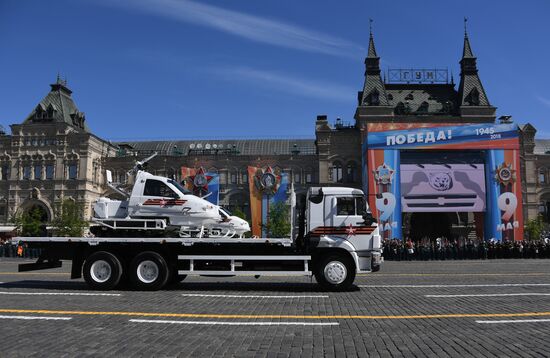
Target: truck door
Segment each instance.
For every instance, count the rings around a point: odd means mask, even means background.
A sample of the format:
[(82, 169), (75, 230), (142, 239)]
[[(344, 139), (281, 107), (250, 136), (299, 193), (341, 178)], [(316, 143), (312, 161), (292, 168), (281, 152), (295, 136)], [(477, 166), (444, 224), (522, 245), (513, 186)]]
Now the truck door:
[(326, 201), (329, 206), (325, 212), (326, 226), (350, 226), (348, 225), (356, 226), (361, 224), (364, 220), (362, 216), (366, 208), (364, 204), (364, 200), (362, 197), (350, 196), (333, 196), (331, 199)]
[(138, 193), (131, 199), (138, 201), (134, 207), (134, 215), (141, 216), (164, 216), (178, 213), (182, 211), (180, 196), (165, 183), (159, 180), (153, 179), (146, 179), (142, 193)]

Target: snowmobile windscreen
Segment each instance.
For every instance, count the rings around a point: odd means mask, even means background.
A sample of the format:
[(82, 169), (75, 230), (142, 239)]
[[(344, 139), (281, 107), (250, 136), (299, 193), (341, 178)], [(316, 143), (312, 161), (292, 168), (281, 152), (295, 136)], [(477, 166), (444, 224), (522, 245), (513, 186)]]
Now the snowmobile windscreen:
[(168, 182), (176, 187), (182, 194), (187, 195), (192, 194), (189, 190), (185, 188), (175, 181), (171, 179), (169, 179)]

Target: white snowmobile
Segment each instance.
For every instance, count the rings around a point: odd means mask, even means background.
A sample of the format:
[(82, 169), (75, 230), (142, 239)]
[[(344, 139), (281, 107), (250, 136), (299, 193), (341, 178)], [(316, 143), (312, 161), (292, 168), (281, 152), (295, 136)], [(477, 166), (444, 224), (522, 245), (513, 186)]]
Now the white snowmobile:
[(123, 196), (126, 200), (114, 200), (101, 196), (94, 205), (94, 213), (92, 221), (97, 225), (91, 227), (91, 231), (94, 235), (103, 237), (120, 236), (134, 236), (138, 235), (147, 236), (212, 237), (222, 237), (226, 238), (237, 237), (242, 238), (245, 233), (251, 230), (247, 221), (232, 215), (222, 208), (192, 194), (177, 182), (169, 178), (152, 175), (144, 170), (145, 164), (154, 157), (156, 153), (142, 161), (138, 161), (132, 170), (127, 173), (133, 181), (133, 186), (129, 192), (112, 183), (112, 173), (107, 170), (107, 185), (116, 192)]

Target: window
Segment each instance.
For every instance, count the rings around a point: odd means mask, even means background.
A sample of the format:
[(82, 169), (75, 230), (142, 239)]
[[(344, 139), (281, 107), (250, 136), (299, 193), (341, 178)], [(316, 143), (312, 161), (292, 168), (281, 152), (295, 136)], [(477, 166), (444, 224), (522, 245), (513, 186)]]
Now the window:
[(343, 174), (342, 165), (338, 162), (334, 162), (332, 168), (331, 172), (331, 176), (332, 182), (337, 183), (341, 183), (343, 180)]
[(219, 174), (219, 178), (220, 184), (227, 184), (227, 173), (225, 172), (220, 172)]
[(421, 103), (421, 104), (417, 110), (417, 112), (422, 113), (427, 113), (429, 110), (429, 103), (425, 101)]
[(340, 216), (346, 216), (355, 215), (355, 198), (351, 197), (347, 197), (342, 198), (337, 198), (337, 215)]
[(1, 168), (1, 170), (2, 180), (8, 180), (9, 178), (9, 164), (3, 164)]
[(312, 174), (310, 173), (306, 173), (306, 183), (312, 183)]
[(363, 197), (338, 197), (337, 200), (337, 216), (360, 216), (364, 214), (366, 210), (366, 205), (365, 201)]
[(479, 106), (480, 104), (480, 94), (478, 90), (474, 87), (470, 92), (468, 96), (466, 97), (465, 101), (468, 105), (475, 106)]
[(72, 163), (68, 165), (68, 179), (74, 180), (72, 179), (77, 179), (77, 165), (76, 163)]
[(153, 196), (170, 197), (174, 197), (178, 195), (164, 183), (158, 180), (147, 179), (145, 185), (144, 192), (143, 196)]
[(350, 183), (357, 181), (356, 180), (356, 165), (353, 163), (348, 163), (348, 164), (346, 168), (346, 181)]
[(40, 164), (36, 164), (34, 167), (34, 179), (39, 180), (43, 179), (42, 178), (42, 165)]
[(25, 165), (23, 168), (23, 179), (28, 180), (32, 179), (31, 178), (31, 166), (29, 165)]
[(539, 183), (543, 184), (544, 183), (546, 182), (545, 174), (545, 170), (544, 168), (540, 168), (539, 171)]
[(242, 183), (246, 184), (247, 182), (248, 184), (248, 173), (245, 171), (242, 175)]
[(232, 184), (236, 184), (237, 182), (237, 175), (235, 173), (231, 173), (231, 182)]
[(299, 172), (297, 173), (295, 173), (294, 176), (294, 182), (296, 183), (300, 183), (301, 181), (301, 176)]
[(52, 180), (54, 177), (54, 165), (52, 164), (46, 164), (46, 179), (48, 180)]
[(369, 98), (369, 105), (373, 106), (377, 106), (380, 104), (379, 93), (377, 89), (376, 88), (370, 93)]

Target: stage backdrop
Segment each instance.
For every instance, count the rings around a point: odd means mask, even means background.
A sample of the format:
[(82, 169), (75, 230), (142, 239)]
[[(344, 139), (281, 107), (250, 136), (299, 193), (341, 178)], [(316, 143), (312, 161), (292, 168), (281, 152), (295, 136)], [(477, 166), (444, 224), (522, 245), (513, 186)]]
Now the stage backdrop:
[(287, 198), (288, 179), (288, 175), (285, 173), (274, 172), (271, 167), (264, 168), (248, 166), (250, 200), (251, 218), (252, 223), (251, 227), (252, 231), (252, 235), (260, 237), (266, 237), (267, 233), (264, 227), (268, 220), (270, 206), (278, 202), (285, 202)]
[(205, 199), (213, 204), (218, 205), (219, 201), (219, 174), (207, 172), (201, 167), (197, 169), (186, 167), (181, 167), (182, 184), (195, 195), (201, 197), (205, 197)]
[[(455, 163), (432, 177), (431, 188), (436, 191), (440, 189), (452, 190), (451, 183), (455, 183), (461, 195), (477, 195), (472, 202), (475, 207), (468, 210), (461, 208), (453, 211), (475, 211), (477, 217), (484, 212), (484, 239), (489, 240), (523, 240), (523, 224), (521, 179), (519, 173), (519, 141), (517, 124), (467, 124), (463, 125), (424, 123), (369, 123), (367, 127), (367, 136), (363, 140), (363, 184), (369, 198), (369, 203), (379, 220), (384, 238), (393, 238), (402, 239), (401, 217), (403, 211), (450, 211), (421, 208), (411, 209), (411, 197), (406, 197), (402, 190), (414, 190), (409, 187), (414, 175), (412, 166), (400, 164), (400, 150), (438, 150), (453, 151), (482, 150), (485, 155), (483, 172), (475, 162), (469, 173), (461, 174), (462, 184), (460, 188)], [(429, 172), (413, 169), (417, 173), (426, 173), (430, 184)], [(482, 174), (485, 178), (483, 186), (480, 182)], [(485, 187), (485, 202), (481, 201)], [(425, 199), (424, 204), (432, 203)], [(443, 195), (437, 194), (438, 200)]]

